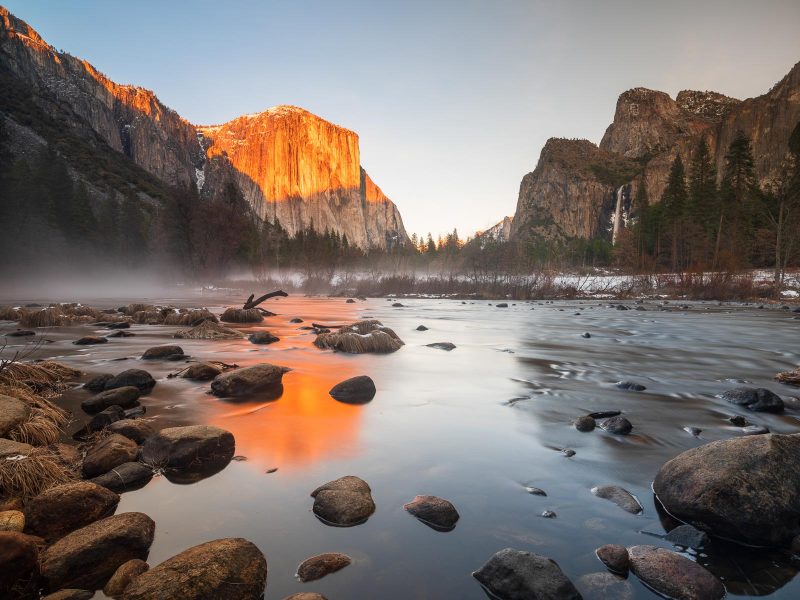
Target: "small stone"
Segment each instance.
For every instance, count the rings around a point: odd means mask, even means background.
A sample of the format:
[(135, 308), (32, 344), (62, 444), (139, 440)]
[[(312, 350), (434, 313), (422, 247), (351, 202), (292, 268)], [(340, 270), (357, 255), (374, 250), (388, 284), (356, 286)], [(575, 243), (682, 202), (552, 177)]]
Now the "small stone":
[(577, 418), (574, 422), (575, 429), (581, 432), (589, 432), (595, 429), (596, 425), (595, 419), (590, 416), (586, 415)]
[(757, 412), (767, 412), (776, 413), (783, 412), (784, 408), (784, 404), (781, 398), (769, 390), (764, 388), (757, 388), (741, 387), (723, 392), (720, 397), (730, 403), (744, 406), (750, 410)]
[(450, 351), (456, 348), (455, 344), (448, 342), (439, 342), (435, 343), (428, 344), (425, 346), (432, 348), (439, 349), (447, 351)]
[(601, 411), (590, 413), (587, 415), (595, 419), (604, 419), (617, 416), (621, 414), (621, 411), (617, 410), (610, 410), (608, 411)]
[(78, 345), (92, 345), (103, 344), (108, 342), (107, 338), (99, 336), (85, 336), (72, 343)]
[(689, 426), (687, 426), (682, 429), (691, 435), (695, 437), (700, 437), (698, 436), (702, 433), (702, 429), (695, 427)]
[(366, 521), (375, 512), (375, 505), (371, 495), (371, 490), (368, 484), (360, 478), (353, 476), (346, 476), (327, 483), (313, 491), (310, 495), (314, 498), (313, 513), (325, 523), (343, 527), (358, 525)]
[(247, 339), (252, 343), (261, 345), (270, 344), (280, 341), (279, 338), (267, 331), (261, 331), (250, 334)]
[(296, 575), (301, 582), (307, 582), (317, 580), (322, 578), (329, 574), (336, 572), (351, 564), (352, 560), (349, 556), (339, 553), (325, 553), (308, 558), (299, 565)]
[(418, 331), (425, 331), (429, 330), (429, 328), (423, 325), (419, 325), (416, 329)]
[(498, 303), (497, 305), (496, 303), (496, 308), (508, 308), (508, 304), (506, 303)]
[(629, 555), (627, 549), (623, 546), (612, 544), (606, 544), (596, 550), (596, 554), (600, 561), (611, 571), (624, 575), (628, 574), (629, 566)]
[(155, 360), (159, 359), (164, 360), (179, 360), (185, 358), (186, 356), (182, 348), (176, 345), (163, 345), (161, 346), (152, 347), (145, 351), (141, 358), (145, 360)]
[(640, 514), (643, 510), (642, 506), (636, 498), (626, 490), (618, 486), (612, 485), (605, 485), (603, 486), (597, 486), (591, 489), (591, 493), (596, 496), (613, 502), (626, 511), (632, 514)]
[(642, 391), (647, 390), (645, 386), (635, 382), (624, 380), (625, 381), (620, 381), (615, 384), (617, 388), (628, 391)]
[(218, 427), (203, 425), (174, 427), (161, 430), (158, 435), (148, 438), (142, 448), (142, 460), (150, 465), (188, 471), (201, 471), (215, 469), (227, 465), (235, 454), (235, 439), (231, 433)]
[(454, 529), (459, 518), (459, 514), (451, 502), (435, 496), (423, 495), (417, 495), (411, 502), (404, 505), (403, 508), (423, 523), (438, 531), (450, 531)]
[(541, 516), (544, 518), (553, 519), (557, 517), (556, 513), (550, 510), (546, 510), (541, 513)]
[(588, 339), (592, 337), (590, 333), (589, 332), (585, 332), (580, 336), (583, 338)]
[(620, 416), (616, 416), (603, 420), (600, 424), (601, 428), (610, 433), (618, 435), (626, 435), (630, 433), (633, 427), (629, 420), (627, 418)]
[(392, 307), (403, 307), (405, 306), (401, 303), (397, 302), (392, 304)]
[(542, 496), (546, 497), (547, 495), (545, 491), (537, 487), (531, 486), (526, 486), (525, 489), (529, 494), (533, 495)]
[(300, 318), (292, 318), (289, 322), (293, 324), (297, 324), (305, 322), (304, 321), (304, 320)]
[(728, 419), (732, 424), (738, 427), (744, 427), (748, 425), (748, 423), (745, 417), (738, 415), (734, 415)]
[(573, 449), (569, 448), (565, 448), (561, 451), (564, 456), (565, 456), (569, 458), (574, 456), (576, 453)]

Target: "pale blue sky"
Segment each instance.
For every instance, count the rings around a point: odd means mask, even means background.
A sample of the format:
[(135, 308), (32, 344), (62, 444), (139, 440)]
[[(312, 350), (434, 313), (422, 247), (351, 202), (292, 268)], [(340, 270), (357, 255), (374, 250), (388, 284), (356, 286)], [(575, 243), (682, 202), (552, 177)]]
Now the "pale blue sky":
[(541, 148), (548, 136), (583, 137), (598, 142), (613, 116), (617, 95), (630, 87), (645, 86), (675, 94), (682, 89), (710, 89), (742, 98), (763, 94), (800, 59), (800, 2), (793, 0), (765, 2), (683, 0), (668, 2), (636, 0), (526, 2), (457, 0), (349, 1), (179, 1), (1, 0), (15, 15), (28, 21), (50, 44), (87, 60), (116, 81), (153, 89), (162, 101), (196, 124), (216, 123), (279, 104), (295, 104), (359, 133), (363, 166), (399, 207), (409, 232), (444, 232), (457, 227), (462, 236), (487, 227), (514, 211), (521, 177), (534, 168)]

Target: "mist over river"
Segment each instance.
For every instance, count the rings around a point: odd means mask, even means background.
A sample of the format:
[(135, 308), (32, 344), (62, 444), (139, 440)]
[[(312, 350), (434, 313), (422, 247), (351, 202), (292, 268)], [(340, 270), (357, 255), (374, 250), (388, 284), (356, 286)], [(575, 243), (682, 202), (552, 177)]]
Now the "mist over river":
[[(488, 301), (401, 299), (402, 308), (383, 298), (346, 303), (344, 298), (288, 297), (268, 300), (261, 306), (278, 314), (257, 325), (227, 325), (248, 332), (268, 330), (281, 340), (263, 347), (244, 340), (171, 340), (178, 326), (131, 325), (136, 337), (114, 338), (97, 347), (71, 344), (83, 335), (110, 333), (90, 324), (36, 330), (51, 342), (36, 347), (26, 358), (53, 358), (92, 375), (146, 368), (159, 383), (141, 401), (155, 427), (209, 423), (233, 432), (239, 457), (220, 472), (193, 484), (177, 484), (160, 475), (141, 489), (124, 493), (117, 512), (142, 511), (156, 522), (156, 536), (147, 561), (153, 566), (191, 546), (220, 537), (244, 537), (255, 543), (267, 557), (269, 572), (266, 598), (278, 599), (300, 591), (315, 591), (335, 599), (487, 598), (472, 573), (502, 547), (528, 550), (553, 558), (587, 598), (594, 597), (581, 577), (606, 570), (593, 552), (602, 544), (651, 544), (677, 550), (661, 536), (676, 523), (658, 511), (650, 486), (659, 467), (677, 454), (710, 441), (743, 435), (728, 419), (736, 414), (778, 433), (800, 433), (800, 413), (789, 400), (784, 414), (755, 413), (715, 396), (742, 383), (770, 389), (787, 400), (799, 390), (776, 383), (772, 376), (800, 365), (800, 315), (775, 307), (706, 303), (626, 302), (627, 311), (601, 301), (519, 302), (500, 309)], [(685, 553), (719, 576), (730, 595), (800, 598), (800, 561), (785, 552), (749, 549), (715, 540), (703, 553)], [(266, 362), (288, 367), (281, 398), (231, 403), (208, 394), (209, 384), (168, 377), (185, 363), (139, 360), (147, 347), (177, 342), (193, 360), (213, 360), (245, 366)], [(376, 317), (406, 342), (399, 351), (385, 355), (349, 355), (313, 347), (314, 334), (302, 327), (317, 323), (344, 323)], [(370, 485), (377, 510), (364, 524), (345, 528), (329, 526), (313, 516), (311, 490), (343, 475), (358, 475)], [(453, 531), (439, 532), (414, 519), (402, 506), (421, 493), (451, 500), (461, 517)], [(301, 583), (293, 576), (303, 559), (325, 552), (343, 552), (354, 559), (350, 566), (315, 582)], [(571, 423), (582, 414), (618, 409), (635, 427), (629, 436), (617, 436), (599, 429), (581, 434)], [(327, 393), (337, 382), (358, 375), (370, 375), (378, 388), (374, 400), (361, 406), (337, 402)], [(603, 484), (621, 485), (640, 500), (644, 512), (634, 516), (589, 491)], [(148, 298), (148, 302), (179, 307), (207, 307), (217, 315), (242, 297)], [(56, 401), (76, 414), (65, 440), (88, 420), (79, 405), (91, 393), (76, 386)], [(608, 598), (651, 598), (656, 596), (632, 574)], [(117, 307), (119, 300), (79, 298), (86, 304), (100, 308)], [(625, 391), (614, 385), (623, 379), (645, 385), (645, 391)], [(25, 338), (7, 338), (6, 354), (32, 342)], [(447, 352), (425, 344), (451, 341), (457, 348)], [(53, 298), (14, 298), (15, 303), (50, 302)], [(0, 322), (0, 334), (17, 328), (13, 322)], [(527, 487), (541, 488), (547, 496), (532, 495)]]

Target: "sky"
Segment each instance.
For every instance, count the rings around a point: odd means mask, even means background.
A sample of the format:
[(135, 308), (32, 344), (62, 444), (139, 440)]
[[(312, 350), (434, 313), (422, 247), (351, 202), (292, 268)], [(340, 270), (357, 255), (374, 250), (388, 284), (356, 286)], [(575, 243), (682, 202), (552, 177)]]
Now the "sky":
[(533, 1), (497, 0), (309, 1), (227, 0), (223, 1), (0, 0), (9, 10), (32, 25), (51, 45), (87, 60), (113, 80), (153, 89), (161, 100), (194, 124), (214, 124), (281, 104), (294, 104), (359, 133), (362, 165), (400, 209), (408, 232), (441, 234), (457, 228), (462, 238), (514, 214), (521, 178), (535, 168), (541, 148), (549, 137), (586, 138), (597, 143), (613, 117), (617, 96), (629, 88), (643, 86), (675, 94), (682, 89), (712, 90), (743, 99), (764, 93), (800, 60), (800, 1), (678, 0)]

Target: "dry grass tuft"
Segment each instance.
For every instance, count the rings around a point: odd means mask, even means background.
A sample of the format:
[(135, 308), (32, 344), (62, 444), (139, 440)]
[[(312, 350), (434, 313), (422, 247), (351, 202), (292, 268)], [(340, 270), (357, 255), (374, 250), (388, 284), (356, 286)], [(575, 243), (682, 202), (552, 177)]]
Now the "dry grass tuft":
[(59, 308), (64, 315), (76, 317), (90, 317), (95, 320), (107, 317), (102, 312), (95, 308), (74, 303), (72, 304), (63, 304), (54, 306), (50, 308)]
[(776, 375), (775, 378), (778, 382), (783, 383), (789, 385), (800, 386), (800, 367), (799, 367), (793, 371), (782, 372)]
[(344, 352), (356, 354), (367, 353), (393, 353), (405, 344), (391, 328), (384, 327), (380, 321), (374, 320), (365, 320), (341, 327), (335, 332), (319, 334), (313, 343), (318, 347), (325, 349), (333, 349)]
[(0, 372), (0, 387), (5, 386), (16, 389), (22, 389), (34, 394), (41, 394), (45, 396), (51, 396), (63, 391), (66, 387), (65, 382), (78, 377), (82, 374), (79, 370), (71, 368), (55, 361), (44, 361), (34, 363), (10, 362), (4, 365)]
[(17, 321), (21, 315), (21, 311), (7, 305), (3, 305), (5, 306), (0, 306), (0, 320)]
[(68, 325), (70, 321), (69, 317), (58, 307), (49, 307), (44, 309), (32, 311), (23, 311), (19, 320), (20, 325), (24, 327), (48, 327)]
[(212, 313), (206, 309), (200, 309), (196, 310), (193, 310), (183, 313), (172, 312), (165, 317), (164, 324), (169, 325), (191, 326), (196, 323), (204, 319), (218, 322), (217, 317)]
[(223, 322), (238, 323), (259, 323), (263, 321), (262, 313), (256, 308), (248, 309), (229, 307), (223, 313), (220, 318)]
[(133, 322), (139, 324), (145, 324), (156, 325), (164, 323), (164, 317), (160, 311), (154, 310), (150, 310), (148, 311), (138, 311), (133, 314)]
[(52, 487), (76, 480), (76, 474), (63, 464), (58, 455), (45, 448), (34, 448), (24, 454), (7, 453), (0, 456), (0, 494), (10, 497), (19, 497), (25, 500), (29, 499)]
[(132, 303), (125, 307), (124, 313), (131, 316), (138, 312), (153, 312), (157, 310), (155, 306), (151, 304), (139, 303)]
[(201, 323), (189, 329), (177, 331), (173, 337), (181, 339), (205, 339), (209, 340), (220, 339), (240, 339), (246, 337), (240, 332), (211, 321), (202, 321)]

